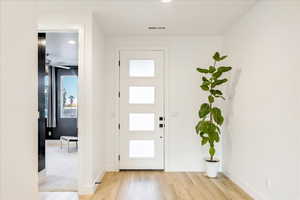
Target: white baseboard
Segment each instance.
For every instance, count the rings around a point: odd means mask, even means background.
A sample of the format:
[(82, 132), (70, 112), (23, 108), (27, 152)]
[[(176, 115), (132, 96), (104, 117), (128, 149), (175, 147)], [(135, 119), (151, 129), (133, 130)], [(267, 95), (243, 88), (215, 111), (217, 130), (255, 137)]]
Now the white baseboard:
[(258, 192), (246, 183), (242, 181), (238, 178), (232, 175), (231, 173), (227, 172), (223, 172), (227, 177), (231, 179), (234, 183), (240, 187), (254, 199), (257, 200), (268, 200), (264, 195)]
[(106, 172), (105, 171), (101, 171), (103, 172), (101, 173), (95, 178), (94, 183), (101, 183), (102, 180)]
[(90, 185), (88, 186), (80, 186), (79, 191), (78, 190), (79, 195), (91, 195), (95, 193), (95, 187), (94, 185)]
[(120, 170), (119, 169), (117, 165), (115, 163), (111, 162), (110, 163), (106, 163), (105, 166), (106, 171), (112, 172), (116, 172)]
[(93, 183), (94, 183), (93, 185), (81, 186), (79, 189), (79, 195), (90, 195), (94, 194), (98, 186), (96, 183), (98, 183), (102, 181), (103, 177), (106, 172), (104, 171), (102, 172), (95, 178)]

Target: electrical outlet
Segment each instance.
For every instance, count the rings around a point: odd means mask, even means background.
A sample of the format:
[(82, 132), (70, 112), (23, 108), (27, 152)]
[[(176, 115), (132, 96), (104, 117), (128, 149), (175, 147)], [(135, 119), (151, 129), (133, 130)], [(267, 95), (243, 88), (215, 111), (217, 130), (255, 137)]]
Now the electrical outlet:
[(268, 178), (266, 178), (265, 183), (267, 189), (271, 189), (271, 180)]

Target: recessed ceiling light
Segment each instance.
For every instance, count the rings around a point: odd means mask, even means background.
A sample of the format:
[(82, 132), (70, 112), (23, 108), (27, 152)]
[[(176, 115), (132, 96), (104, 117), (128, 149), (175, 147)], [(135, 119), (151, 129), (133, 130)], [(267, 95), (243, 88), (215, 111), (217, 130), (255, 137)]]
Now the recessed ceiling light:
[(76, 41), (72, 40), (69, 40), (68, 43), (73, 45), (76, 44)]
[(147, 28), (150, 30), (164, 30), (167, 28), (163, 26), (151, 26)]
[(161, 0), (162, 3), (168, 3), (172, 2), (172, 0)]

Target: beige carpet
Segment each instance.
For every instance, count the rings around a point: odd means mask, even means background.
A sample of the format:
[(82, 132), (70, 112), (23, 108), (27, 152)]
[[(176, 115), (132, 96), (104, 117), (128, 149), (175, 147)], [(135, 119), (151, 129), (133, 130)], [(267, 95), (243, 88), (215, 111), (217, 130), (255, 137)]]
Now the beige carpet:
[(79, 200), (78, 194), (73, 192), (41, 192), (40, 195), (40, 200)]
[(44, 175), (40, 175), (40, 182), (39, 186), (40, 192), (76, 192), (78, 187), (78, 153), (75, 147), (75, 143), (70, 146), (70, 154), (67, 149), (66, 143), (61, 150), (59, 141), (46, 141), (46, 169)]

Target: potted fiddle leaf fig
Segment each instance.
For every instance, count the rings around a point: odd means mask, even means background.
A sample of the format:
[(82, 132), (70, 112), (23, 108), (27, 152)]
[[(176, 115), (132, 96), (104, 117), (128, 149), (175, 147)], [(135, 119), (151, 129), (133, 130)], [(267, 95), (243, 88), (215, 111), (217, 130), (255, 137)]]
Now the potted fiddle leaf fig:
[(197, 71), (201, 73), (202, 77), (202, 83), (200, 87), (207, 95), (207, 102), (203, 103), (200, 107), (198, 114), (200, 119), (196, 126), (196, 130), (197, 134), (201, 137), (201, 145), (209, 145), (209, 153), (210, 157), (206, 161), (206, 170), (208, 177), (212, 178), (217, 177), (219, 166), (219, 160), (215, 158), (216, 149), (215, 148), (215, 144), (220, 142), (221, 129), (220, 129), (224, 121), (224, 118), (222, 114), (222, 110), (214, 105), (219, 99), (225, 100), (223, 93), (218, 87), (228, 82), (229, 79), (223, 78), (224, 74), (232, 69), (231, 67), (227, 66), (217, 66), (220, 62), (227, 58), (227, 56), (221, 56), (219, 52), (216, 52), (213, 56), (214, 64), (206, 68), (197, 68)]

